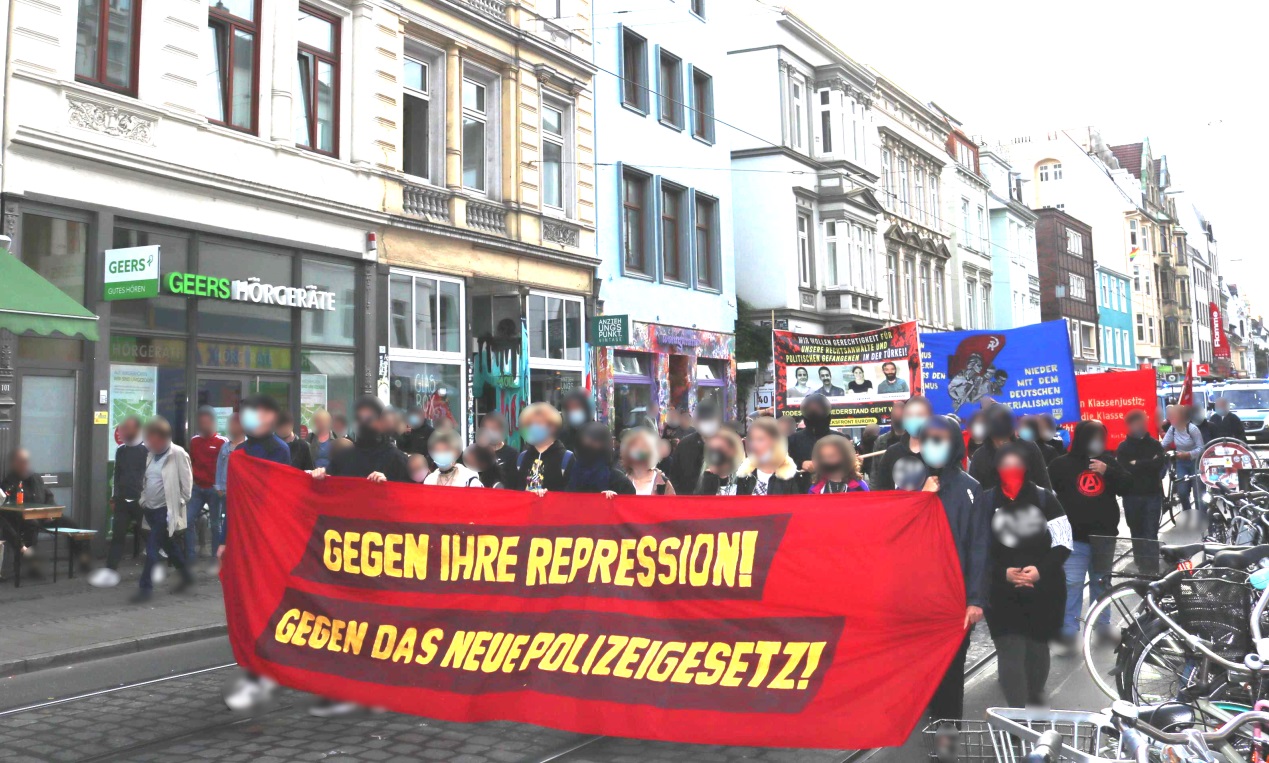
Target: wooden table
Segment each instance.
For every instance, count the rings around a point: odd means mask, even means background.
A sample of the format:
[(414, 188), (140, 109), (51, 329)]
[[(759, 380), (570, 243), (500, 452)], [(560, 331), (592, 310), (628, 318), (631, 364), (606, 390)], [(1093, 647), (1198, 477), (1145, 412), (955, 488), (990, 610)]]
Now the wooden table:
[[(21, 523), (28, 521), (53, 520), (55, 530), (60, 530), (62, 517), (66, 509), (63, 505), (26, 503), (22, 505), (8, 504), (0, 505), (0, 510), (10, 519), (18, 520), (19, 535), (21, 530)], [(14, 549), (14, 570), (15, 588), (20, 587), (22, 554), (20, 547)], [(53, 563), (54, 583), (57, 579), (58, 547), (56, 535), (53, 540), (54, 550), (54, 559)]]

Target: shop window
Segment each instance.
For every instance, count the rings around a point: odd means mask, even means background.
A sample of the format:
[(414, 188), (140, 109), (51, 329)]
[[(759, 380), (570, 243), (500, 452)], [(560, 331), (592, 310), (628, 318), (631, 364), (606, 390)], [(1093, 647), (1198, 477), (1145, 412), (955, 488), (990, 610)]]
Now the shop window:
[[(171, 422), (177, 441), (182, 444), (186, 430), (187, 403), (189, 396), (186, 370), (186, 341), (182, 339), (140, 337), (114, 333), (109, 344), (110, 373), (109, 384), (109, 423), (112, 432), (126, 417), (133, 416), (146, 420), (156, 415), (162, 416)], [(113, 460), (115, 452), (114, 438), (109, 438), (108, 459)]]
[[(200, 335), (211, 335), (241, 337), (259, 340), (292, 343), (292, 316), (295, 310), (285, 307), (203, 297), (197, 304)], [(203, 275), (239, 280), (257, 277), (265, 284), (292, 284), (292, 257), (203, 238), (199, 244), (199, 269)]]
[(529, 299), (530, 358), (576, 361), (581, 361), (582, 336), (581, 313), (582, 304), (580, 299), (531, 294)]
[[(121, 300), (113, 302), (111, 308), (111, 328), (150, 329), (184, 332), (187, 328), (187, 306), (190, 300), (183, 296), (166, 293), (161, 289), (159, 296), (147, 299)], [(116, 249), (158, 245), (160, 249), (160, 284), (165, 283), (168, 273), (189, 271), (188, 259), (189, 241), (188, 236), (128, 227), (115, 227), (112, 245)]]
[(302, 341), (306, 344), (353, 346), (355, 340), (356, 294), (356, 266), (304, 258), (302, 268), (302, 281), (304, 286), (314, 286), (320, 291), (335, 292), (335, 307), (334, 311), (322, 310), (301, 310)]
[(655, 381), (652, 374), (652, 356), (644, 353), (614, 352), (614, 425), (618, 432), (643, 424), (646, 420), (657, 421), (659, 412), (654, 401), (654, 389)]
[(390, 365), (389, 401), (392, 406), (405, 410), (422, 410), (427, 417), (434, 419), (447, 416), (455, 420), (461, 432), (463, 405), (463, 366), (456, 364), (430, 363), (393, 360)]
[(85, 303), (85, 272), (88, 250), (88, 225), (84, 222), (30, 213), (23, 215), (21, 236), (20, 259), (44, 278), (81, 304)]
[(311, 429), (313, 416), (319, 409), (326, 409), (334, 416), (343, 416), (352, 421), (352, 409), (356, 394), (355, 359), (352, 353), (302, 351), (300, 361), (301, 380), (300, 385), (300, 420), (302, 425)]
[(254, 133), (256, 120), (258, 41), (260, 0), (216, 0), (210, 7), (207, 34), (208, 39), (207, 60), (214, 62), (204, 77), (203, 92), (207, 95), (206, 114), (209, 120), (245, 131)]
[(140, 32), (140, 16), (141, 0), (79, 0), (76, 35), (75, 73), (78, 81), (134, 95)]
[(391, 348), (424, 352), (461, 353), (462, 299), (462, 287), (459, 282), (420, 275), (393, 273), (389, 284), (390, 344)]
[(582, 375), (580, 371), (568, 371), (541, 369), (532, 369), (530, 375), (530, 402), (545, 402), (549, 403), (557, 408), (561, 407), (565, 397), (572, 392), (582, 387)]
[(724, 405), (729, 361), (718, 359), (698, 359), (696, 369), (697, 404), (707, 401), (713, 402), (721, 411)]
[(339, 41), (339, 20), (305, 6), (301, 6), (298, 12), (298, 41), (295, 74), (295, 94), (296, 102), (294, 112), (295, 141), (298, 146), (333, 155), (337, 152)]
[(83, 355), (83, 340), (51, 337), (19, 336), (17, 340), (17, 357), (21, 360), (39, 363), (77, 363), (82, 361)]

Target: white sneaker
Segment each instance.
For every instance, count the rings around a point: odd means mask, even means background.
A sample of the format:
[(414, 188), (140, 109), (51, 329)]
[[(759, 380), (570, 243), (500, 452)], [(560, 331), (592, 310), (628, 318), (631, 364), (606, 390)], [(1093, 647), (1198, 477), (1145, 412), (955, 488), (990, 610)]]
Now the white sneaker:
[(109, 588), (117, 586), (120, 581), (120, 576), (115, 570), (104, 567), (93, 571), (90, 575), (88, 579), (89, 584), (95, 587), (102, 588)]
[(152, 585), (157, 586), (161, 585), (166, 578), (167, 573), (165, 564), (157, 564), (152, 568), (151, 577)]
[(363, 709), (359, 704), (352, 702), (344, 702), (326, 699), (324, 699), (308, 708), (309, 715), (316, 717), (325, 718), (348, 715)]
[(270, 701), (273, 693), (277, 686), (276, 682), (266, 677), (245, 675), (239, 679), (231, 690), (224, 697), (225, 704), (232, 711), (239, 712), (251, 710)]

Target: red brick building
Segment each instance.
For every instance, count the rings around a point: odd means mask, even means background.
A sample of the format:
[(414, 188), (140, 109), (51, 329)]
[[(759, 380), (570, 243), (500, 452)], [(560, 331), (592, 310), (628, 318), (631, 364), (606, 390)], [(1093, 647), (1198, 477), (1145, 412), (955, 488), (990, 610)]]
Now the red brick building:
[(1098, 326), (1097, 290), (1091, 226), (1056, 208), (1037, 209), (1036, 238), (1041, 297), (1041, 318), (1045, 321), (1067, 319), (1076, 371), (1098, 364), (1099, 352), (1098, 344), (1100, 333)]

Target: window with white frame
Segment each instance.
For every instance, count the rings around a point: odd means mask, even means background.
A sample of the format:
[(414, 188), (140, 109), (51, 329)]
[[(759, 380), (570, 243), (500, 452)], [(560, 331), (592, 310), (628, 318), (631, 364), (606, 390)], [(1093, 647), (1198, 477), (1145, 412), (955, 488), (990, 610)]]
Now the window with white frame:
[(977, 233), (978, 247), (980, 251), (985, 251), (987, 242), (987, 234), (985, 220), (985, 213), (984, 206), (977, 206)]
[(931, 320), (932, 314), (932, 272), (930, 262), (923, 260), (920, 265), (920, 312), (921, 318), (927, 321)]
[(965, 281), (965, 328), (968, 329), (978, 328), (977, 311), (976, 307), (977, 291), (977, 283), (975, 279), (967, 277)]
[(1096, 327), (1087, 323), (1081, 323), (1082, 343), (1082, 353), (1085, 358), (1096, 358)]
[(925, 223), (925, 171), (923, 167), (918, 166), (915, 170), (915, 208), (914, 217), (920, 222)]
[(909, 214), (909, 203), (910, 199), (909, 190), (908, 162), (907, 158), (902, 156), (898, 158), (899, 184), (899, 203), (901, 213), (905, 215)]
[[(834, 286), (843, 285), (845, 280), (841, 276), (842, 272), (838, 259), (838, 222), (834, 220), (824, 220), (824, 236), (828, 281), (828, 285)], [(846, 274), (850, 273), (847, 268)]]
[(652, 269), (655, 263), (650, 256), (651, 211), (652, 207), (650, 192), (652, 181), (648, 175), (628, 168), (623, 168), (621, 181), (622, 187), (622, 227), (623, 273), (628, 275), (653, 276)]
[(445, 401), (461, 431), (463, 425), (465, 360), (465, 299), (463, 282), (459, 279), (413, 271), (392, 269), (389, 276), (389, 359), (391, 404), (404, 408), (416, 408), (428, 404), (442, 388), (448, 393)]
[(622, 59), (621, 63), (622, 75), (622, 104), (644, 114), (649, 113), (648, 98), (649, 87), (647, 61), (647, 39), (627, 28), (622, 27)]
[(721, 288), (721, 254), (719, 234), (718, 200), (698, 192), (694, 194), (695, 200), (695, 244), (694, 253), (696, 264), (696, 278), (698, 287), (717, 290)]
[(941, 223), (941, 213), (939, 205), (939, 182), (936, 174), (931, 173), (929, 178), (930, 190), (929, 188), (930, 200), (928, 220), (929, 224), (937, 228)]
[(967, 240), (971, 230), (970, 213), (970, 201), (966, 198), (962, 197), (961, 204), (961, 221), (962, 233), (958, 238), (962, 240)]
[(1070, 254), (1083, 257), (1083, 236), (1079, 231), (1070, 228), (1066, 228), (1066, 251)]
[(1136, 318), (1137, 341), (1145, 341), (1143, 315), (1137, 313)]
[(1066, 318), (1070, 341), (1073, 357), (1077, 357), (1081, 355), (1080, 342), (1080, 334), (1078, 328), (1078, 323)]
[(810, 235), (811, 219), (809, 215), (799, 212), (797, 216), (797, 241), (799, 284), (804, 288), (810, 288), (812, 284), (812, 244)]
[(936, 267), (934, 277), (935, 303), (935, 317), (938, 323), (942, 324), (946, 323), (945, 270), (941, 267)]
[(980, 313), (982, 321), (981, 328), (992, 328), (991, 295), (991, 285), (984, 280), (980, 285), (981, 301), (981, 309)]
[(794, 78), (790, 82), (790, 106), (789, 125), (791, 140), (791, 147), (795, 149), (800, 150), (804, 148), (805, 125), (806, 121), (805, 112), (805, 87), (800, 79)]
[(1062, 165), (1059, 163), (1055, 163), (1052, 167), (1052, 179), (1056, 181), (1062, 179)]
[(663, 49), (660, 51), (658, 64), (659, 118), (662, 123), (677, 129), (684, 128), (683, 105), (683, 63), (679, 57)]
[(888, 206), (893, 206), (894, 202), (893, 180), (891, 162), (891, 151), (888, 149), (883, 149), (881, 153), (881, 169), (885, 201)]
[(700, 140), (713, 143), (715, 137), (715, 127), (713, 81), (711, 76), (702, 70), (692, 67), (692, 135)]
[(898, 259), (896, 254), (887, 252), (886, 265), (887, 296), (889, 303), (889, 309), (893, 315), (901, 315), (900, 305), (898, 301), (897, 280)]
[(1039, 165), (1038, 171), (1039, 181), (1042, 182), (1047, 182), (1050, 178), (1050, 164)]
[(580, 364), (582, 360), (583, 334), (583, 301), (579, 298), (547, 293), (530, 292), (528, 299), (530, 364), (535, 367), (548, 367), (552, 364), (542, 361), (551, 361)]
[(915, 278), (916, 262), (914, 257), (905, 257), (903, 262), (904, 268), (903, 276), (904, 292), (904, 315), (910, 317), (915, 317), (916, 300), (915, 287)]
[(660, 199), (661, 245), (661, 269), (663, 280), (681, 284), (687, 283), (686, 273), (687, 261), (685, 255), (687, 204), (688, 193), (685, 188), (662, 181)]
[(1086, 282), (1084, 277), (1073, 273), (1068, 273), (1068, 281), (1071, 298), (1086, 302)]
[(1100, 283), (1102, 304), (1106, 306), (1110, 306), (1110, 291), (1108, 281), (1108, 276), (1103, 272), (1100, 276)]
[(819, 111), (820, 151), (824, 154), (832, 154), (834, 150), (833, 124), (834, 120), (832, 106), (832, 91), (826, 88), (818, 91)]
[(499, 98), (497, 75), (469, 64), (463, 65), (462, 96), (462, 175), (464, 188), (493, 197), (497, 195), (498, 184), (501, 173), (498, 104)]
[(444, 76), (444, 57), (441, 52), (407, 41), (403, 74), (402, 172), (436, 185), (443, 184), (445, 141)]
[(545, 206), (571, 215), (573, 207), (572, 194), (575, 184), (572, 179), (575, 171), (572, 136), (576, 133), (573, 127), (574, 114), (572, 104), (560, 97), (544, 94), (542, 100), (541, 136), (542, 143), (541, 178), (542, 201)]

